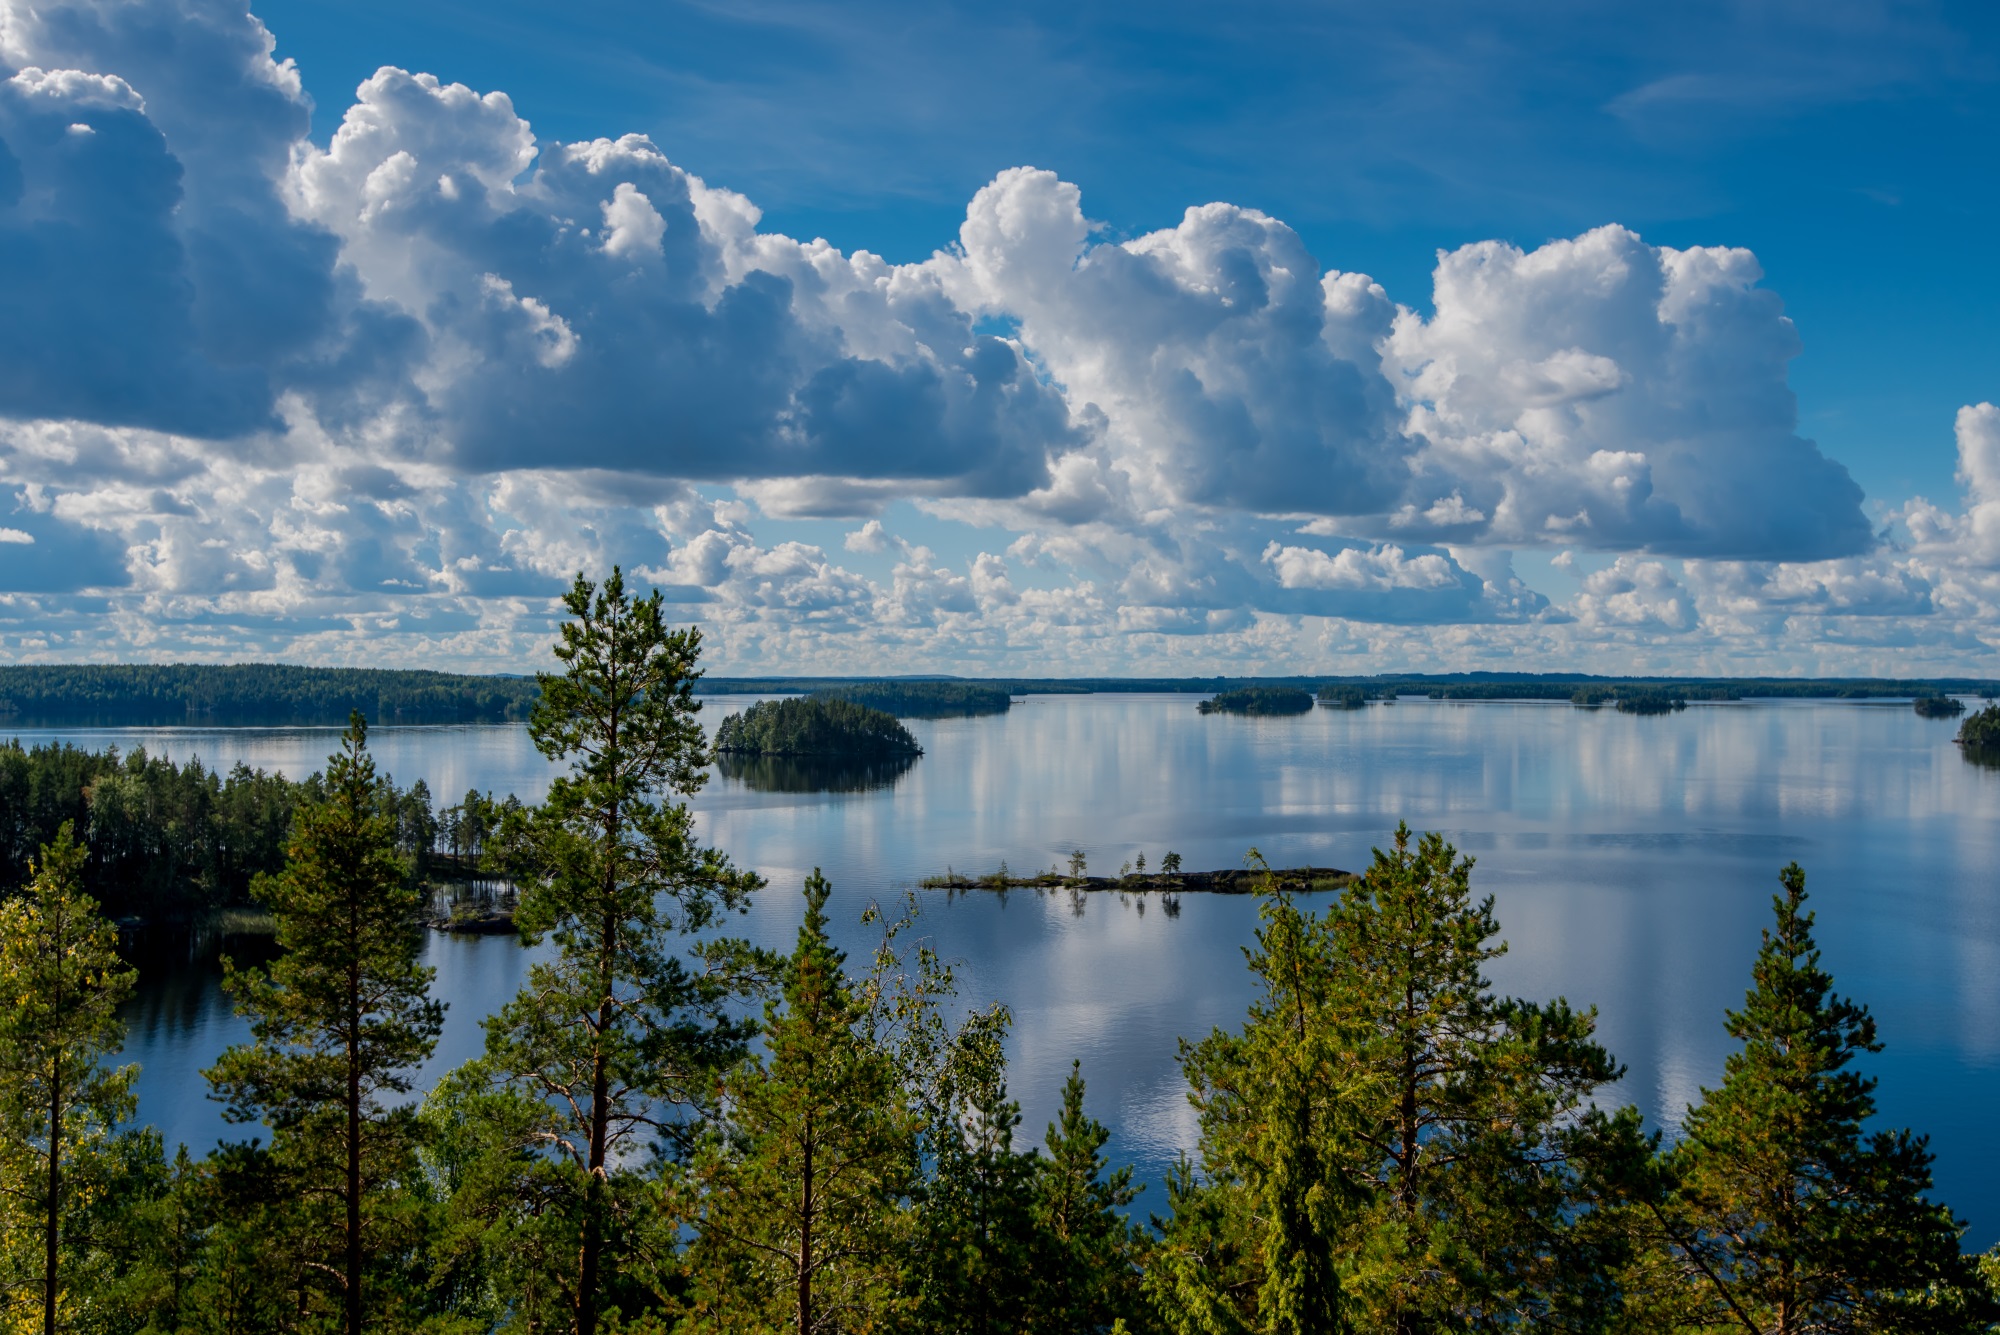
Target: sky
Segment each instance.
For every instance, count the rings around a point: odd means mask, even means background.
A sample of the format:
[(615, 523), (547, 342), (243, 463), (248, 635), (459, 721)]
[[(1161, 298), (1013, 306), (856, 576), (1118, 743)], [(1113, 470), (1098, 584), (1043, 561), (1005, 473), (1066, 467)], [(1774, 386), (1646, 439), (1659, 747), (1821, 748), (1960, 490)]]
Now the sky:
[(1992, 244), (2000, 121), (2000, 13), (1985, 5), (1756, 1), (1641, 7), (1598, 3), (894, 4), (312, 0), (0, 0), (0, 661), (294, 661), (520, 672), (541, 665), (566, 582), (620, 565), (702, 630), (711, 672), (1249, 675), (1480, 670), (1994, 676), (2000, 619), (2000, 249)]

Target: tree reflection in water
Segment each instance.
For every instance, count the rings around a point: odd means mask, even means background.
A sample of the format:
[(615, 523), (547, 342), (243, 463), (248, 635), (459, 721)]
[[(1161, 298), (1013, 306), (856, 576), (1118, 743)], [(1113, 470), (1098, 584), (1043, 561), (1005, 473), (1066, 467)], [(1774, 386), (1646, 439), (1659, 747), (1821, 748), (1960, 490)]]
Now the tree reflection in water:
[(890, 756), (861, 758), (760, 756), (725, 753), (718, 756), (718, 765), (723, 778), (739, 782), (754, 791), (793, 793), (820, 792), (855, 792), (891, 787), (918, 762), (915, 756)]

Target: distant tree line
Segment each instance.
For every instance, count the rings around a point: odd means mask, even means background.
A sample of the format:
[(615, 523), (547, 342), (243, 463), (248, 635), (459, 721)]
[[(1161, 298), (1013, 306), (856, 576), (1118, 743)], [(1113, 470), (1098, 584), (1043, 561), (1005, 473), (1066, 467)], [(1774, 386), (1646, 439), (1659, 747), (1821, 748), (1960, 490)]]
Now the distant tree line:
[(545, 756), (568, 765), (542, 804), (502, 812), (484, 858), (519, 881), (522, 930), (546, 944), (518, 994), (487, 1021), (484, 1052), (411, 1102), (443, 1017), (420, 956), (419, 913), (358, 717), (290, 826), (282, 870), (255, 883), (284, 951), (268, 968), (230, 969), (226, 983), (251, 1031), (205, 1074), (232, 1121), (258, 1134), (198, 1158), (133, 1125), (132, 1069), (118, 1067), (117, 1003), (132, 987), (110, 927), (81, 885), (82, 850), (67, 827), (36, 854), (29, 882), (0, 907), (0, 1326), (56, 1332), (754, 1333), (924, 1335), (1405, 1335), (1410, 1332), (1807, 1333), (1986, 1332), (1999, 1317), (1997, 1258), (1962, 1253), (1960, 1221), (1931, 1195), (1931, 1155), (1922, 1136), (1875, 1125), (1875, 1085), (1855, 1064), (1882, 1047), (1867, 1008), (1835, 992), (1815, 941), (1802, 870), (1785, 867), (1743, 1006), (1724, 1018), (1735, 1049), (1668, 1142), (1610, 1096), (1623, 1070), (1597, 1040), (1595, 1012), (1496, 994), (1484, 971), (1505, 949), (1472, 865), (1439, 836), (1400, 828), (1366, 873), (1317, 910), (1269, 893), (1248, 961), (1255, 995), (1242, 1020), (1180, 1047), (1199, 1137), (1141, 1220), (1130, 1170), (1114, 1165), (1074, 1065), (1040, 1146), (1026, 1145), (1003, 1054), (1008, 1011), (956, 1003), (951, 969), (894, 915), (868, 961), (851, 962), (830, 940), (831, 886), (813, 872), (793, 950), (761, 951), (722, 932), (763, 883), (696, 839), (685, 800), (706, 778), (692, 695), (699, 634), (665, 626), (659, 596), (630, 598), (617, 571), (600, 587), (580, 578), (529, 731)]
[[(1002, 678), (962, 682), (967, 685), (1006, 690), (1012, 694), (1164, 693), (1208, 694), (1245, 687), (1293, 687), (1315, 693), (1323, 687), (1353, 687), (1376, 699), (1401, 695), (1462, 700), (1563, 700), (1588, 687), (1614, 694), (1619, 687), (1662, 689), (1690, 701), (1726, 701), (1748, 699), (1890, 699), (1928, 693), (1973, 695), (1991, 699), (2000, 693), (2000, 680), (1983, 678), (1882, 679), (1878, 678), (1697, 678), (1597, 676), (1579, 673), (1475, 673), (1449, 674), (1389, 674), (1355, 677), (1316, 675), (1247, 678), (1211, 677)], [(868, 684), (853, 678), (787, 677), (779, 678), (704, 678), (702, 692), (743, 694), (808, 693)]]
[(830, 757), (871, 758), (921, 755), (921, 748), (905, 726), (887, 713), (835, 696), (809, 696), (759, 702), (723, 720), (716, 732), (715, 750), (721, 754), (784, 757)]
[(977, 682), (908, 681), (878, 681), (847, 686), (827, 687), (812, 693), (817, 696), (842, 699), (901, 718), (940, 718), (1006, 713), (1012, 706), (1013, 694), (1003, 686)]
[(85, 722), (139, 724), (342, 723), (355, 711), (382, 722), (493, 722), (526, 719), (537, 691), (532, 680), (411, 670), (309, 667), (278, 664), (242, 665), (122, 665), (0, 666), (0, 717), (23, 723)]

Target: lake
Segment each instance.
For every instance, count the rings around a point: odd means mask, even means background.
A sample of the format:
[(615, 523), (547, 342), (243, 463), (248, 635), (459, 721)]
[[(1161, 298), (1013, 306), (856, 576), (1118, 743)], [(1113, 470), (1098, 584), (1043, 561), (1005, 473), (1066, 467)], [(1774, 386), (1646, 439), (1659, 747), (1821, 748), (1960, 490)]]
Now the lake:
[[(1403, 702), (1287, 718), (1199, 717), (1193, 695), (1025, 696), (1007, 716), (909, 722), (927, 754), (907, 771), (855, 792), (778, 791), (719, 776), (694, 800), (702, 834), (771, 882), (739, 925), (756, 942), (788, 949), (800, 917), (799, 880), (817, 865), (833, 880), (839, 938), (859, 963), (878, 937), (857, 920), (871, 900), (893, 910), (920, 877), (946, 869), (1048, 868), (1082, 848), (1094, 874), (1175, 850), (1190, 870), (1238, 866), (1253, 845), (1273, 864), (1363, 868), (1401, 818), (1477, 857), (1474, 888), (1491, 895), (1510, 951), (1491, 971), (1503, 991), (1599, 1007), (1602, 1039), (1630, 1069), (1617, 1094), (1667, 1126), (1722, 1070), (1724, 1008), (1740, 1004), (1782, 865), (1804, 865), (1825, 959), (1840, 989), (1872, 1007), (1887, 1051), (1871, 1060), (1885, 1121), (1931, 1134), (1941, 1197), (1972, 1223), (1970, 1245), (2000, 1239), (2000, 1161), (1989, 1127), (2000, 1084), (2000, 772), (1966, 764), (1951, 741), (1956, 723), (1917, 719), (1907, 705), (1788, 701), (1693, 706), (1674, 716), (1639, 717), (1560, 704)], [(958, 967), (963, 999), (1012, 1007), (1011, 1084), (1037, 1143), (1073, 1057), (1083, 1062), (1092, 1111), (1115, 1129), (1114, 1149), (1152, 1182), (1195, 1135), (1175, 1060), (1177, 1039), (1238, 1022), (1251, 992), (1241, 953), (1257, 922), (1251, 898), (1186, 895), (1176, 916), (1144, 897), (1091, 896), (1078, 913), (1067, 895), (1007, 894), (922, 894), (922, 929)], [(205, 963), (150, 968), (129, 1008), (128, 1058), (142, 1063), (141, 1116), (199, 1150), (227, 1131), (197, 1072), (243, 1032)], [(405, 784), (422, 777), (442, 807), (471, 787), (537, 799), (552, 773), (517, 726), (375, 728), (369, 740), (380, 766)], [(303, 773), (322, 766), (339, 729), (19, 729), (24, 743), (54, 738)], [(428, 1078), (478, 1050), (478, 1020), (519, 987), (529, 956), (510, 938), (432, 937), (427, 951), (450, 1021)], [(710, 726), (749, 699), (708, 696), (703, 717)], [(1164, 1208), (1155, 1186), (1136, 1208)]]

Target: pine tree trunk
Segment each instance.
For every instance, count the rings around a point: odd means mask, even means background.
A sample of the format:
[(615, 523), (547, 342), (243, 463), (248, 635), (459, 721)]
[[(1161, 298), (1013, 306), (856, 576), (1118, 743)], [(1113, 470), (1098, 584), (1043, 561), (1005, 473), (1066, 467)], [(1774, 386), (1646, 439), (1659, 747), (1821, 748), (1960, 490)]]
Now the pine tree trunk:
[(615, 1018), (610, 997), (612, 964), (616, 941), (615, 924), (608, 909), (602, 936), (601, 997), (598, 1015), (597, 1038), (593, 1053), (592, 1105), (577, 1300), (577, 1335), (594, 1335), (602, 1237), (600, 1224), (608, 1135), (608, 1064), (604, 1038)]
[(45, 1237), (44, 1315), (44, 1335), (56, 1335), (58, 1287), (61, 1116), (60, 1085), (60, 1059), (52, 1062), (52, 1078), (50, 1083), (48, 1201)]
[[(62, 1131), (61, 1074), (61, 1055), (59, 1050), (51, 1053), (48, 1153), (49, 1157), (47, 1217), (45, 1227), (44, 1335), (56, 1335), (58, 1289), (61, 1138)], [(64, 1015), (61, 964), (67, 945), (65, 937), (67, 925), (58, 906), (55, 923), (57, 951), (51, 1002), (53, 1016)]]
[[(359, 1005), (359, 966), (357, 957), (348, 970), (349, 1006), (347, 1044), (348, 1050), (346, 1176), (346, 1288), (344, 1303), (347, 1335), (362, 1335), (361, 1112), (360, 1028)], [(357, 910), (350, 899), (350, 943), (358, 953), (359, 926), (355, 919)]]
[(811, 1309), (812, 1305), (812, 1229), (815, 1199), (812, 1116), (809, 1110), (806, 1114), (802, 1161), (801, 1184), (800, 1237), (796, 1289), (797, 1327), (798, 1335), (812, 1335)]
[[(609, 1089), (606, 1038), (615, 1019), (613, 999), (617, 937), (617, 865), (621, 812), (615, 794), (605, 815), (602, 882), (603, 903), (600, 936), (598, 1023), (593, 1047), (591, 1111), (576, 1313), (576, 1335), (594, 1335), (597, 1315), (596, 1302), (602, 1243), (600, 1222), (609, 1125), (607, 1104)], [(616, 638), (611, 645), (613, 669), (609, 691), (613, 702), (608, 731), (609, 753), (616, 755), (619, 742), (619, 718), (617, 705)]]

